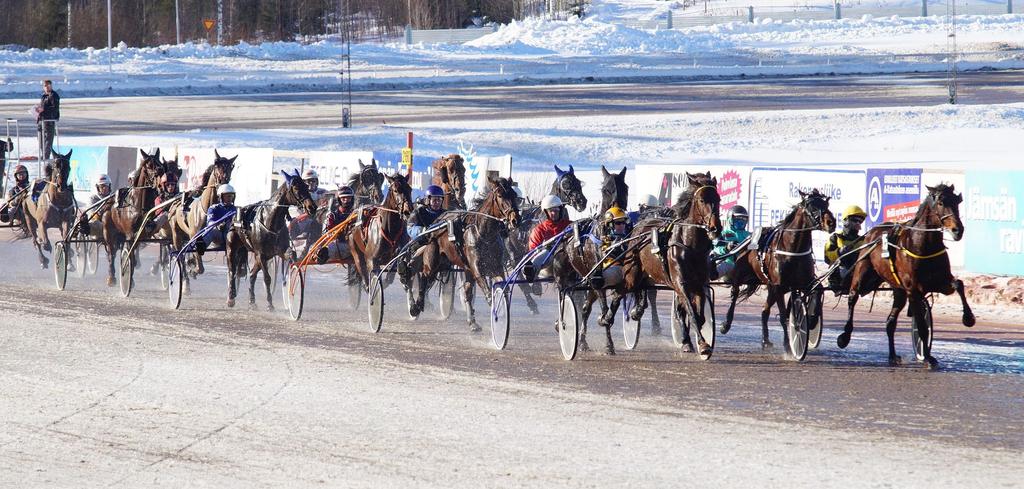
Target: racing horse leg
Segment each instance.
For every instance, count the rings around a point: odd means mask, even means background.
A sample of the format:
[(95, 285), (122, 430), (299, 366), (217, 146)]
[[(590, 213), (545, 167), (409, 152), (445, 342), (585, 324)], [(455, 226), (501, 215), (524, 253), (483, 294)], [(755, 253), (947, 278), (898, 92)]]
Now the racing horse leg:
[(772, 305), (776, 302), (777, 287), (770, 285), (767, 288), (767, 296), (761, 312), (762, 342), (762, 349), (768, 349), (773, 347), (773, 345), (769, 338), (768, 322), (770, 317)]
[(527, 284), (519, 284), (518, 286), (522, 292), (524, 296), (527, 306), (530, 310), (531, 314), (536, 315), (540, 314), (538, 306), (536, 301), (533, 297), (533, 295), (530, 288), (528, 288)]
[(257, 252), (253, 252), (253, 266), (251, 270), (249, 270), (248, 277), (249, 289), (248, 287), (249, 297), (249, 310), (256, 310), (255, 289), (255, 284), (259, 273), (263, 268), (262, 255)]
[(272, 256), (263, 255), (261, 261), (260, 268), (262, 269), (267, 303), (267, 310), (272, 312), (276, 309), (273, 303), (273, 277), (272, 272), (269, 267), (273, 267)]
[(235, 300), (237, 293), (237, 289), (236, 285), (237, 279), (237, 266), (236, 264), (238, 252), (238, 245), (235, 232), (230, 232), (225, 239), (225, 260), (227, 264), (228, 296), (226, 302), (227, 308), (233, 308), (235, 304)]
[[(701, 329), (707, 320), (707, 318), (704, 314), (702, 305), (707, 298), (702, 287), (689, 293), (688, 303), (691, 309), (689, 312), (694, 319), (695, 328), (695, 332), (697, 336), (697, 345), (698, 353), (705, 356), (710, 355), (713, 350), (712, 346), (708, 344), (702, 334)], [(686, 337), (689, 338), (688, 332)]]
[[(580, 334), (580, 342), (579, 346), (582, 351), (589, 351), (589, 346), (586, 341), (587, 327), (590, 315), (591, 315), (594, 303), (597, 299), (598, 292), (594, 290), (587, 290), (587, 297), (581, 310), (582, 328)], [(603, 318), (607, 311), (607, 304), (602, 294), (601, 293), (602, 307), (602, 315), (599, 317)]]
[(886, 322), (886, 332), (888, 341), (889, 353), (888, 362), (890, 366), (899, 366), (902, 362), (901, 357), (897, 355), (894, 343), (894, 338), (899, 314), (907, 303), (907, 292), (901, 289), (895, 289), (893, 292), (893, 304)]
[(731, 328), (732, 323), (734, 319), (735, 311), (740, 289), (739, 283), (734, 283), (730, 285), (730, 301), (725, 320), (718, 332), (724, 335), (728, 333)]
[[(955, 279), (952, 283), (952, 288), (958, 295), (961, 301), (963, 309), (962, 320), (962, 324), (967, 327), (972, 327), (975, 325), (976, 319), (966, 297), (963, 281), (959, 279)], [(944, 292), (944, 294), (949, 295), (952, 291), (948, 292)]]
[(467, 315), (467, 322), (470, 327), (471, 332), (478, 332), (483, 330), (475, 320), (475, 310), (473, 302), (477, 285), (477, 279), (470, 270), (466, 270), (463, 285), (463, 298), (465, 303)]
[(915, 319), (918, 337), (923, 344), (922, 349), (924, 358), (923, 363), (926, 368), (930, 370), (936, 370), (938, 367), (938, 361), (931, 355), (930, 334), (929, 328), (926, 319), (926, 298), (916, 293), (911, 293), (909, 301), (910, 305), (910, 313)]
[(659, 315), (657, 307), (657, 289), (648, 289), (646, 292), (648, 303), (650, 304), (651, 316), (651, 320), (652, 336), (660, 336), (662, 332)]

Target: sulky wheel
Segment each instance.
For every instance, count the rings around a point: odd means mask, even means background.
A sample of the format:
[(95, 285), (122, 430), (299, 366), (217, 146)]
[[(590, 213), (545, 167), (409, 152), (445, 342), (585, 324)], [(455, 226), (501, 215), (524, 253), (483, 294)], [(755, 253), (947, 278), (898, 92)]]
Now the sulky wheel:
[(368, 314), (368, 320), (371, 331), (376, 332), (380, 331), (382, 324), (384, 312), (384, 303), (383, 286), (380, 280), (380, 276), (375, 274), (371, 277), (367, 304)]
[(65, 290), (67, 279), (68, 266), (67, 243), (64, 241), (58, 241), (55, 245), (53, 251), (55, 282), (58, 290)]
[(119, 264), (119, 270), (118, 281), (121, 294), (124, 297), (129, 297), (133, 289), (134, 259), (127, 245), (118, 252)]
[(287, 283), (282, 285), (284, 291), (286, 291), (285, 296), (285, 303), (290, 317), (297, 322), (300, 318), (303, 310), (304, 302), (304, 274), (301, 268), (296, 265), (292, 265), (289, 270)]
[(799, 361), (803, 361), (806, 356), (808, 345), (809, 333), (808, 335), (807, 296), (797, 291), (793, 291), (790, 295), (788, 311), (789, 311), (788, 319), (786, 325), (788, 343), (787, 347), (794, 360)]
[(168, 271), (168, 298), (170, 307), (174, 309), (179, 309), (182, 300), (183, 288), (185, 276), (185, 260), (183, 255), (178, 255), (177, 259), (171, 259)]
[(633, 350), (637, 347), (640, 332), (641, 320), (633, 321), (630, 316), (630, 312), (634, 305), (633, 294), (629, 294), (622, 300), (622, 320), (625, 345), (628, 350)]
[(558, 320), (557, 326), (561, 351), (564, 359), (570, 361), (574, 359), (578, 351), (580, 327), (580, 317), (578, 309), (575, 302), (578, 298), (577, 294), (568, 293), (563, 295), (560, 305), (560, 314)]
[(502, 351), (506, 346), (508, 341), (510, 329), (510, 308), (512, 287), (502, 287), (494, 290), (501, 293), (494, 295), (494, 303), (491, 308), (490, 315), (490, 320), (492, 343), (495, 348)]

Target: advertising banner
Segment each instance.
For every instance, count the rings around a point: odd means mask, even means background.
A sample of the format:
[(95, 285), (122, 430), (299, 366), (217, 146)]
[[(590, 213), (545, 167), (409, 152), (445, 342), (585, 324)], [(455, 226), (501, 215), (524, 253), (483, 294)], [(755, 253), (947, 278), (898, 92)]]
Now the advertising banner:
[(94, 186), (100, 174), (107, 173), (108, 157), (108, 147), (76, 146), (69, 148), (72, 152), (71, 161), (71, 177), (69, 181), (75, 190), (75, 198), (81, 202), (88, 202), (88, 198), (94, 191)]
[(641, 197), (647, 194), (654, 195), (662, 205), (672, 205), (678, 196), (688, 185), (686, 173), (703, 173), (708, 171), (718, 180), (718, 192), (721, 198), (721, 210), (723, 214), (734, 206), (747, 203), (749, 191), (748, 173), (750, 168), (729, 165), (702, 167), (683, 165), (640, 165), (626, 173), (636, 185), (630, 183), (630, 208), (635, 209)]
[(965, 266), (972, 272), (1006, 275), (1024, 275), (1024, 216), (1019, 205), (1024, 197), (1024, 172), (990, 171), (968, 171), (966, 175), (966, 189), (960, 211), (965, 228), (966, 254)]
[[(828, 170), (785, 168), (755, 168), (751, 171), (750, 182), (750, 229), (773, 226), (784, 219), (801, 199), (799, 191), (809, 192), (815, 189), (831, 198), (829, 205), (837, 220), (841, 221), (843, 209), (850, 205), (864, 206), (865, 190), (865, 170)], [(827, 237), (827, 233), (816, 231), (813, 235), (815, 256), (820, 260)]]
[[(237, 192), (236, 205), (246, 205), (268, 199), (270, 195), (273, 160), (273, 150), (269, 148), (218, 148), (217, 150), (221, 156), (228, 158), (237, 157), (230, 182)], [(179, 165), (184, 169), (180, 184), (181, 190), (191, 190), (206, 185), (202, 180), (204, 172), (215, 160), (214, 148), (178, 148)], [(161, 148), (162, 157), (166, 150)]]
[(872, 227), (883, 222), (898, 222), (912, 218), (916, 212), (919, 205), (922, 192), (921, 178), (922, 174), (922, 169), (868, 169), (866, 174), (867, 192), (865, 199), (866, 205), (864, 209), (868, 215), (866, 228)]
[(360, 161), (365, 165), (369, 165), (373, 162), (374, 156), (373, 152), (367, 151), (310, 151), (307, 166), (318, 172), (320, 187), (332, 191), (347, 184), (352, 176), (360, 171)]

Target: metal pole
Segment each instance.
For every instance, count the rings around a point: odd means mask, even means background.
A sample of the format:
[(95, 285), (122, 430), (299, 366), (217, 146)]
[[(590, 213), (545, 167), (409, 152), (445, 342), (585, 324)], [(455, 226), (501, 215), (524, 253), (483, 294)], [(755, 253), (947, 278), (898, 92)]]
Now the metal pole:
[(176, 44), (181, 44), (180, 31), (179, 5), (179, 1), (175, 0), (175, 20), (176, 40)]
[(1012, 14), (1013, 12), (1013, 5), (1012, 0), (1007, 0), (1007, 14)]
[(71, 48), (72, 27), (71, 4), (70, 0), (67, 3), (67, 46), (65, 47)]
[(112, 19), (111, 4), (111, 0), (107, 0), (107, 23), (108, 45), (108, 70), (112, 75)]
[(217, 45), (222, 45), (223, 21), (223, 0), (217, 0)]
[(923, 17), (927, 17), (928, 15), (927, 4), (927, 0), (920, 0), (922, 1), (921, 6), (921, 16)]

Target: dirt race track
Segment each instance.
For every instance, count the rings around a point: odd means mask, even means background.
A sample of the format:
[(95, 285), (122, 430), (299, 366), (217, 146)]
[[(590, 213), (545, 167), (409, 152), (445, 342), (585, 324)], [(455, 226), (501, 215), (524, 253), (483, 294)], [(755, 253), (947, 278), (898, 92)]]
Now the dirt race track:
[[(0, 487), (198, 486), (455, 487), (508, 486), (753, 487), (782, 484), (798, 487), (1020, 487), (1024, 466), (1024, 330), (989, 307), (978, 311), (979, 325), (970, 330), (958, 325), (952, 309), (937, 306), (935, 352), (943, 369), (930, 373), (912, 361), (906, 326), (897, 333), (905, 366), (886, 366), (881, 295), (870, 314), (865, 299), (850, 349), (840, 352), (834, 342), (846, 306), (829, 312), (823, 344), (801, 364), (783, 358), (778, 323), (771, 324), (775, 350), (761, 351), (755, 304), (743, 305), (734, 331), (721, 337), (711, 362), (674, 351), (669, 337), (652, 337), (645, 327), (637, 351), (625, 351), (619, 324), (612, 330), (620, 353), (612, 358), (589, 351), (571, 362), (562, 361), (551, 325), (555, 303), (547, 293), (537, 317), (516, 301), (510, 347), (500, 352), (490, 347), (485, 306), (476, 298), (484, 334), (468, 334), (460, 307), (450, 321), (439, 322), (434, 308), (410, 322), (398, 284), (387, 290), (385, 325), (378, 335), (368, 331), (365, 306), (350, 311), (340, 272), (310, 275), (305, 316), (297, 323), (287, 318), (277, 292), (278, 312), (266, 312), (260, 288), (259, 311), (224, 306), (226, 280), (219, 255), (208, 255), (209, 267), (177, 312), (170, 309), (155, 277), (147, 275), (152, 250), (146, 250), (134, 293), (126, 299), (104, 285), (103, 276), (71, 277), (66, 291), (56, 291), (51, 270), (40, 270), (27, 242), (0, 241), (4, 267), (0, 313), (0, 413)], [(599, 349), (602, 330), (593, 328), (589, 343)]]

